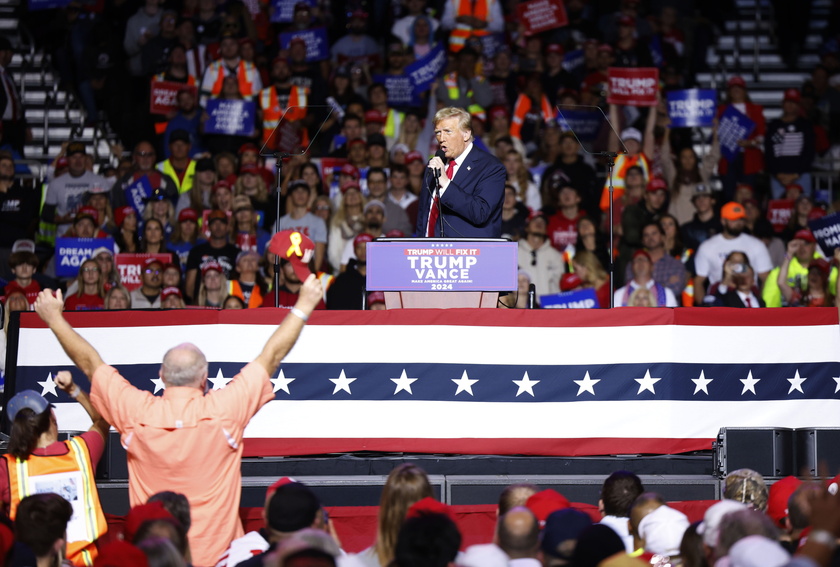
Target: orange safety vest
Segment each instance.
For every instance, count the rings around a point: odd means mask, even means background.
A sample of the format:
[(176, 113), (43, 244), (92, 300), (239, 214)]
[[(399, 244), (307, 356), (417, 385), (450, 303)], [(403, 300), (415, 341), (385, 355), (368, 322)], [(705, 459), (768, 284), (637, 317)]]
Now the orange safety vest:
[[(246, 308), (257, 308), (262, 306), (263, 300), (263, 296), (260, 291), (259, 286), (255, 284), (252, 290), (251, 294), (247, 303)], [(243, 290), (240, 284), (237, 280), (231, 280), (229, 283), (229, 294), (244, 300), (244, 295)]]
[[(241, 95), (246, 98), (254, 96), (253, 87), (253, 83), (251, 79), (251, 74), (255, 72), (252, 64), (241, 59), (237, 66), (237, 79)], [(221, 92), (224, 79), (227, 75), (225, 66), (222, 61), (218, 61), (213, 64), (216, 68), (217, 76), (211, 90), (211, 96), (218, 96)]]
[[(288, 104), (286, 108), (280, 106), (276, 90), (273, 86), (261, 90), (259, 100), (263, 115), (263, 143), (267, 142), (279, 124), (282, 118), (289, 121), (301, 120), (306, 117), (307, 112), (306, 108), (308, 97), (308, 89), (293, 84), (290, 92)], [(305, 129), (301, 132), (302, 138), (301, 143), (304, 147), (308, 146), (308, 133)]]
[[(628, 169), (633, 166), (638, 166), (642, 168), (646, 180), (650, 180), (650, 163), (646, 155), (640, 152), (639, 154), (632, 156), (624, 154), (617, 156), (613, 172), (613, 200), (617, 200), (623, 196), (625, 192), (625, 178)], [(608, 187), (609, 179), (608, 175), (603, 188), (600, 203), (600, 207), (602, 211), (609, 211), (609, 189)]]
[(63, 455), (40, 456), (32, 454), (27, 460), (18, 459), (9, 454), (3, 455), (7, 462), (10, 494), (10, 516), (14, 521), (20, 501), (27, 496), (41, 492), (55, 492), (73, 504), (74, 514), (67, 528), (67, 557), (78, 567), (92, 566), (98, 553), (93, 542), (107, 532), (107, 525), (100, 503), (95, 483), (95, 473), (87, 446), (79, 437), (63, 442), (69, 451)]
[[(520, 94), (517, 99), (514, 109), (510, 131), (510, 135), (521, 140), (521, 130), (525, 117), (532, 107), (532, 101), (530, 97), (524, 94)], [(547, 97), (544, 94), (541, 99), (541, 114), (544, 121), (549, 123), (554, 117), (554, 110)]]
[[(486, 36), (490, 34), (485, 30), (474, 29), (467, 25), (458, 23), (450, 33), (449, 42), (449, 49), (454, 53), (459, 52), (465, 45), (467, 40), (472, 36)], [(460, 16), (472, 16), (483, 21), (487, 21), (489, 10), (489, 2), (492, 0), (451, 0), (458, 3), (458, 7), (456, 13), (456, 19)]]
[[(165, 131), (168, 125), (167, 119), (162, 121), (154, 123), (155, 133), (158, 135), (162, 135)], [(196, 80), (193, 75), (188, 75), (187, 80), (184, 84), (188, 86), (196, 86)], [(152, 84), (156, 81), (166, 81), (165, 73), (159, 73), (152, 78)]]

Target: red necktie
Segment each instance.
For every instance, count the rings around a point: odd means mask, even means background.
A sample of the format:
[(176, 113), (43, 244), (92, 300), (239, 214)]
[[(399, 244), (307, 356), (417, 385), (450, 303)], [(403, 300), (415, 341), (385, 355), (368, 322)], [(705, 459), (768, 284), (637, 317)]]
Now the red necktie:
[[(432, 203), (429, 215), (429, 222), (427, 230), (427, 237), (434, 237), (435, 228), (439, 215), (439, 196), (436, 194)], [(447, 166), (446, 173), (447, 178), (451, 181), (454, 171), (454, 167), (457, 163), (453, 160), (450, 160)]]
[(750, 298), (748, 297), (745, 298), (746, 306), (746, 307), (750, 308), (752, 307)]

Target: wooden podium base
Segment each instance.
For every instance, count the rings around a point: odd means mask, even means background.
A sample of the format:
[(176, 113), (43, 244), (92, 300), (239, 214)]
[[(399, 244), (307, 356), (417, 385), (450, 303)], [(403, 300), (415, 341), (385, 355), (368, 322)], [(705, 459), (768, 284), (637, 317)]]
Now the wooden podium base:
[(414, 291), (403, 291), (401, 292), (384, 292), (386, 309), (423, 308), (497, 308), (499, 292), (492, 292), (434, 291), (430, 292)]

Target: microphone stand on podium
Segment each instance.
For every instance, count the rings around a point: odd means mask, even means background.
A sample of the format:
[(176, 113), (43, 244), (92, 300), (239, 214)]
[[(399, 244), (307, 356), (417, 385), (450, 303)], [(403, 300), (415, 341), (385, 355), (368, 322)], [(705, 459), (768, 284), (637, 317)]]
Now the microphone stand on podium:
[[(614, 230), (614, 201), (613, 172), (616, 158), (620, 155), (629, 153), (619, 135), (601, 108), (597, 106), (577, 105), (557, 105), (559, 117), (558, 121), (561, 127), (571, 132), (585, 153), (594, 157), (601, 157), (606, 159), (608, 171), (608, 178), (607, 182), (609, 202), (609, 264), (608, 268), (610, 281), (610, 308), (614, 307), (615, 277)], [(586, 147), (570, 124), (568, 118), (574, 112), (586, 112), (596, 116), (600, 113), (599, 123), (607, 125), (623, 149), (621, 152), (595, 151)]]
[[(271, 157), (275, 158), (276, 182), (276, 204), (273, 234), (279, 233), (280, 205), (282, 194), (282, 170), (283, 160), (307, 154), (334, 110), (331, 105), (311, 105), (309, 106), (293, 106), (287, 107), (277, 125), (266, 140), (260, 150), (259, 155), (264, 158)], [(306, 147), (297, 152), (287, 151), (280, 151), (279, 147), (288, 145), (283, 143), (282, 138), (285, 128), (290, 122), (307, 118), (316, 118), (315, 113), (326, 113), (317, 130), (311, 137)], [(280, 264), (280, 257), (275, 254), (273, 287), (275, 306), (279, 306)], [(289, 119), (284, 122), (288, 115)], [(297, 146), (302, 147), (298, 142)], [(297, 137), (295, 141), (300, 141)]]

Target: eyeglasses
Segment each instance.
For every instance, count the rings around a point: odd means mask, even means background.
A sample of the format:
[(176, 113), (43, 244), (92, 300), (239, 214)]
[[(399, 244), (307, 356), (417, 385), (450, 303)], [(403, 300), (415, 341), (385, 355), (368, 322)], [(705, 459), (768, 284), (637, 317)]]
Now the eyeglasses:
[(328, 211), (330, 210), (330, 206), (326, 205), (321, 205), (316, 207), (316, 210), (321, 211)]
[(89, 267), (88, 268), (84, 268), (82, 271), (85, 273), (99, 272), (100, 271), (99, 268)]
[(162, 274), (160, 270), (147, 269), (145, 271), (146, 274), (151, 274), (158, 275)]

